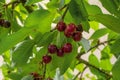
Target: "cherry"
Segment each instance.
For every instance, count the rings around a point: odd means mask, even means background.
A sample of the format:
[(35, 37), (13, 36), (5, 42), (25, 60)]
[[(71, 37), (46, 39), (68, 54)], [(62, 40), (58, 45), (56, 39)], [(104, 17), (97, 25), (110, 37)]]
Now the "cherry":
[(65, 36), (69, 38), (71, 35), (72, 37), (72, 35), (76, 30), (76, 25), (72, 23), (68, 24), (68, 25), (65, 30), (64, 32)]
[(4, 21), (4, 19), (0, 19), (0, 25), (3, 26), (4, 24), (5, 19)]
[(34, 78), (39, 77), (39, 74), (35, 72), (31, 72), (33, 73), (30, 73)]
[(65, 45), (64, 43), (63, 50), (65, 53), (69, 53), (72, 52), (72, 44), (70, 43), (66, 43)]
[(53, 44), (52, 44), (48, 46), (48, 52), (52, 54), (57, 52), (57, 46)]
[(72, 36), (73, 40), (76, 41), (80, 41), (82, 37), (82, 36), (81, 32), (77, 32), (79, 31), (75, 32)]
[(66, 26), (66, 25), (63, 21), (59, 21), (61, 22), (58, 22), (57, 26), (57, 30), (61, 32), (65, 30)]
[(5, 20), (4, 23), (4, 25), (2, 25), (6, 28), (9, 28), (11, 25), (9, 21)]
[(46, 55), (42, 57), (42, 61), (46, 64), (50, 63), (52, 59), (53, 58), (49, 55)]
[(83, 28), (81, 24), (80, 23), (76, 29), (78, 31), (83, 32)]
[(65, 29), (64, 34), (66, 37), (70, 38), (72, 35), (71, 31), (70, 33), (67, 29)]
[(64, 52), (62, 48), (60, 48), (59, 50), (58, 48), (57, 55), (57, 56), (62, 57), (64, 56)]

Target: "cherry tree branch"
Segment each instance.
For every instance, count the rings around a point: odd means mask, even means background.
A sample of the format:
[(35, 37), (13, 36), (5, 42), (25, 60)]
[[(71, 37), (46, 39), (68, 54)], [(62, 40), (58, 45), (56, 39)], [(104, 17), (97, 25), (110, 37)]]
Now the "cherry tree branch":
[(77, 59), (82, 63), (84, 63), (86, 66), (91, 67), (106, 75), (109, 79), (112, 78), (112, 75), (108, 73), (104, 70), (97, 67), (91, 64), (85, 60), (81, 58)]
[[(113, 41), (115, 41), (115, 39), (113, 39), (99, 43), (92, 47), (87, 51), (87, 53), (93, 49), (99, 47), (97, 46), (103, 45), (107, 43), (109, 43)], [(76, 58), (78, 58), (85, 54), (86, 52), (85, 51), (80, 53), (79, 53)]]

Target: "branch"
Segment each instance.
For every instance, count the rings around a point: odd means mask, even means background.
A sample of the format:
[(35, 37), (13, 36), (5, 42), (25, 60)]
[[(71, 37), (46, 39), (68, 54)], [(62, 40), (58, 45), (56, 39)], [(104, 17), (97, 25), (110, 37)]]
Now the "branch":
[(77, 75), (71, 80), (76, 80), (76, 79), (81, 73), (80, 80), (82, 78), (83, 74), (87, 67), (88, 66), (84, 67), (83, 71), (82, 72), (78, 72)]
[[(109, 43), (113, 41), (115, 41), (115, 39), (113, 39), (99, 43), (92, 47), (87, 51), (87, 53), (93, 49), (99, 47), (97, 46), (103, 45), (107, 43)], [(80, 58), (82, 55), (86, 53), (85, 51), (80, 53), (79, 53), (76, 58)]]
[(84, 67), (84, 68), (80, 76), (80, 80), (82, 80), (82, 77), (84, 72), (87, 68), (89, 66)]
[(112, 75), (108, 74), (110, 73), (105, 72), (105, 70), (99, 68), (91, 64), (85, 60), (80, 58), (77, 59), (80, 61), (80, 62), (85, 64), (85, 65), (93, 68), (106, 75), (109, 79), (112, 78)]

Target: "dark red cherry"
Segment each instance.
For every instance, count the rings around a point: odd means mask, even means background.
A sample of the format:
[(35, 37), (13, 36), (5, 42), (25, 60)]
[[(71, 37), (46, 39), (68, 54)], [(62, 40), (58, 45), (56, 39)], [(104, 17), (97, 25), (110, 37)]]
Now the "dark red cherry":
[(9, 28), (11, 25), (9, 21), (5, 20), (4, 23), (4, 25), (2, 25), (6, 28)]
[(31, 72), (33, 73), (30, 73), (34, 78), (39, 77), (39, 74), (35, 72)]
[(64, 32), (65, 36), (69, 38), (69, 37), (73, 36), (72, 35), (76, 30), (76, 25), (72, 23), (68, 24), (68, 25), (65, 30)]
[(46, 64), (50, 63), (52, 59), (53, 58), (49, 55), (46, 55), (42, 57), (42, 61)]
[(48, 46), (48, 52), (52, 54), (56, 53), (57, 51), (57, 46), (53, 44), (52, 44)]
[(77, 31), (83, 32), (83, 28), (81, 24), (79, 24), (76, 29), (77, 29)]
[(72, 44), (71, 43), (68, 43), (64, 44), (63, 48), (62, 48), (64, 52), (64, 53), (68, 53), (72, 52)]
[(66, 26), (66, 25), (63, 21), (59, 21), (61, 22), (58, 22), (57, 26), (57, 30), (61, 32), (65, 30)]
[(82, 37), (82, 33), (77, 31), (78, 32), (73, 33), (73, 36), (72, 37), (74, 41), (80, 41)]
[(57, 50), (57, 56), (62, 57), (64, 56), (64, 52), (62, 48), (61, 48)]

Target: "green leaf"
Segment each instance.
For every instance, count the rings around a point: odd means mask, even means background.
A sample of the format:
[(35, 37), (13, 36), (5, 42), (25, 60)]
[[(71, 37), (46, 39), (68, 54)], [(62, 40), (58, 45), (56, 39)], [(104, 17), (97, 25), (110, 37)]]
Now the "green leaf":
[(116, 15), (116, 16), (120, 17), (120, 11), (118, 11), (118, 9), (115, 3), (114, 4), (114, 0), (100, 0), (100, 1), (104, 7), (105, 8), (111, 13)]
[(43, 0), (27, 0), (26, 5), (30, 5), (41, 1)]
[(99, 29), (94, 32), (90, 38), (91, 39), (98, 39), (108, 33), (109, 30), (106, 28), (101, 28), (103, 29)]
[(100, 65), (97, 57), (93, 54), (92, 53), (89, 57), (89, 60), (90, 64), (95, 65), (93, 66), (99, 67)]
[(0, 54), (1, 54), (7, 50), (11, 48), (21, 41), (25, 39), (33, 29), (36, 29), (34, 27), (30, 28), (32, 27), (28, 28), (23, 28), (16, 32), (1, 39), (0, 42)]
[(12, 54), (12, 58), (13, 62), (14, 63), (18, 66), (22, 66), (22, 65), (26, 64), (29, 58), (32, 54), (32, 50), (34, 43), (32, 40), (27, 40), (22, 42), (21, 42), (18, 47), (16, 47)]
[(118, 38), (113, 44), (111, 47), (111, 53), (115, 54), (115, 55), (120, 53), (120, 37), (118, 37)]
[(33, 12), (27, 17), (27, 18), (25, 22), (25, 26), (28, 27), (38, 27), (38, 29), (37, 30), (43, 33), (44, 33), (48, 31), (50, 31), (51, 27), (51, 24), (54, 18), (55, 12), (54, 14), (54, 10), (53, 13), (52, 13), (47, 10), (38, 10)]
[(113, 80), (119, 80), (120, 78), (120, 74), (119, 76), (120, 72), (119, 69), (120, 71), (120, 55), (119, 57), (113, 66), (112, 71), (113, 76)]
[(110, 52), (111, 54), (109, 46), (106, 46), (101, 52), (101, 60), (110, 59)]
[(91, 17), (95, 18), (92, 20), (94, 20), (101, 23), (107, 27), (108, 28), (118, 33), (120, 33), (120, 28), (119, 27), (120, 23), (120, 19), (117, 18), (111, 15), (105, 14), (101, 14), (92, 16)]
[(84, 4), (82, 0), (78, 1), (79, 0), (71, 0), (71, 2), (69, 4), (69, 11), (71, 15), (74, 19), (76, 22), (76, 24), (78, 24), (82, 23), (83, 27), (84, 30), (87, 31), (89, 30), (89, 24), (87, 20), (89, 19), (87, 19), (88, 15), (87, 12), (84, 6)]
[(44, 46), (50, 44), (53, 40), (57, 33), (57, 31), (52, 31), (54, 32), (48, 32), (44, 33), (42, 37), (40, 39), (37, 44), (37, 46)]
[(102, 14), (102, 12), (100, 8), (96, 5), (90, 5), (88, 2), (84, 1), (83, 1), (85, 6), (89, 16), (90, 15)]
[(84, 38), (82, 38), (80, 42), (81, 42), (83, 47), (84, 47), (86, 53), (90, 48), (90, 44), (88, 40)]
[(100, 63), (100, 67), (105, 70), (110, 72), (112, 68), (112, 65), (109, 59), (103, 59), (105, 60), (101, 60)]
[(24, 77), (20, 80), (33, 80), (33, 76), (29, 75)]
[(14, 72), (11, 73), (6, 76), (13, 80), (20, 80), (22, 77), (22, 75), (18, 73), (14, 73), (16, 72), (12, 73)]

